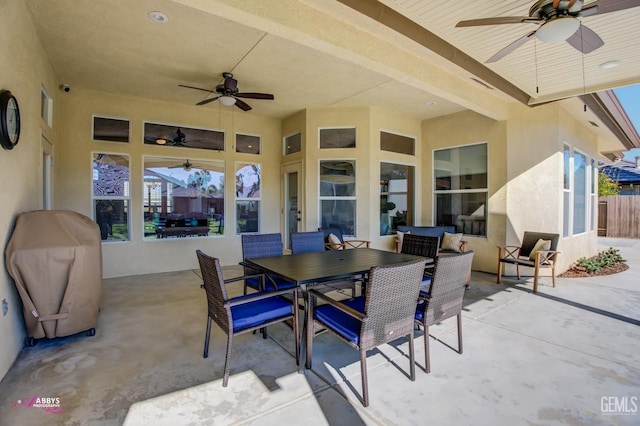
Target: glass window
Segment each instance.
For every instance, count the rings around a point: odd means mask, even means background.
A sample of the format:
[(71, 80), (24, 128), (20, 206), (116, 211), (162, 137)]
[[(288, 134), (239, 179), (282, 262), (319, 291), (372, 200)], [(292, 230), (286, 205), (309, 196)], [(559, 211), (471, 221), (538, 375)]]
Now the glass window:
[(345, 236), (355, 236), (356, 200), (356, 186), (355, 161), (351, 160), (322, 160), (320, 163), (320, 207), (321, 227), (333, 227), (340, 228)]
[(330, 128), (328, 129), (320, 129), (319, 134), (319, 143), (320, 149), (352, 148), (356, 147), (356, 128)]
[(260, 225), (261, 175), (261, 166), (257, 164), (236, 163), (235, 179), (236, 183), (235, 189), (236, 199), (236, 231), (238, 234), (245, 233), (254, 233), (259, 232)]
[(128, 228), (130, 188), (129, 156), (118, 154), (93, 153), (92, 194), (94, 219), (100, 228), (101, 237), (102, 241), (126, 241), (130, 239)]
[(415, 138), (411, 137), (404, 136), (383, 131), (380, 131), (380, 149), (384, 151), (394, 152), (404, 154), (411, 155), (415, 155)]
[(224, 162), (207, 160), (184, 160), (162, 157), (144, 157), (143, 207), (144, 239), (209, 236), (224, 233)]
[(154, 123), (144, 123), (144, 144), (159, 145), (170, 147), (174, 147), (203, 149), (219, 151), (224, 151), (224, 132), (219, 130), (206, 129)]
[(572, 176), (571, 171), (571, 147), (564, 143), (563, 150), (563, 174), (564, 178), (563, 193), (563, 236), (568, 237), (570, 234), (571, 197), (571, 180)]
[(486, 209), (488, 193), (487, 182), (488, 159), (487, 154), (487, 143), (471, 145), (434, 151), (434, 177), (435, 225), (451, 225), (456, 226), (457, 232), (462, 232), (466, 234), (486, 236)]
[(93, 139), (95, 140), (117, 142), (122, 142), (129, 143), (129, 127), (130, 129), (129, 121), (125, 119), (119, 119), (94, 116), (93, 119)]
[(414, 181), (414, 166), (410, 166), (390, 163), (381, 163), (380, 170), (380, 235), (387, 235), (394, 234), (397, 230), (397, 226), (409, 225), (413, 225)]
[(252, 135), (242, 134), (236, 133), (236, 152), (241, 153), (260, 154), (261, 142), (260, 136)]
[(597, 193), (598, 173), (597, 162), (594, 158), (591, 161), (591, 176), (590, 174), (591, 182), (591, 219), (590, 230), (595, 232), (597, 224), (597, 214), (598, 202)]
[(284, 151), (285, 155), (296, 153), (301, 151), (301, 133), (299, 132), (284, 138)]
[(588, 196), (587, 192), (589, 187), (587, 178), (588, 176), (588, 164), (586, 155), (574, 151), (573, 160), (574, 195), (573, 206), (573, 235), (586, 232), (587, 228), (587, 216)]

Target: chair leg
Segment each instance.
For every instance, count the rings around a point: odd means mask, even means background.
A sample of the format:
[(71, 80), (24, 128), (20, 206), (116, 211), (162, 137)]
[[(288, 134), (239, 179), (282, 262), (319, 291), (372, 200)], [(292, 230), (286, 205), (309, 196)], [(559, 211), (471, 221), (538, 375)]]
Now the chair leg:
[(293, 328), (295, 343), (295, 351), (296, 365), (299, 365), (300, 360), (299, 359), (300, 340), (299, 325), (299, 319), (297, 297), (297, 292), (294, 292), (294, 299), (292, 303), (293, 315), (294, 315), (293, 320)]
[[(312, 354), (314, 331), (314, 323), (312, 317), (311, 311), (313, 306), (307, 306), (306, 333), (306, 354), (305, 367), (310, 370), (312, 366)], [(302, 331), (305, 332), (305, 330)]]
[(228, 334), (227, 348), (225, 360), (223, 376), (223, 387), (227, 387), (229, 376), (229, 362), (231, 353), (232, 345), (232, 334)]
[(210, 339), (211, 323), (212, 322), (211, 317), (207, 316), (207, 324), (205, 338), (204, 349), (203, 358), (207, 358), (208, 356), (208, 352)]
[(368, 382), (367, 378), (366, 357), (366, 350), (360, 349), (360, 362), (361, 366), (362, 384), (363, 402), (363, 406), (366, 407), (369, 405), (368, 394)]
[(537, 288), (539, 273), (539, 271), (538, 267), (535, 267), (534, 272), (533, 290), (533, 294), (537, 292)]
[(555, 272), (555, 267), (554, 265), (551, 269), (552, 273), (552, 283), (554, 288), (556, 287)]
[(499, 258), (498, 262), (497, 273), (497, 281), (495, 281), (499, 284), (501, 282), (502, 264), (502, 263)]
[(519, 266), (517, 263), (516, 265), (517, 279), (520, 280), (521, 278), (520, 273)]
[(462, 341), (462, 319), (461, 314), (460, 312), (457, 316), (457, 320), (458, 338), (458, 353), (462, 355), (463, 350)]
[(407, 336), (409, 340), (409, 345), (410, 367), (410, 377), (411, 381), (415, 381), (415, 365), (414, 344), (414, 338), (413, 333), (411, 333)]
[(425, 353), (425, 371), (426, 373), (430, 373), (430, 363), (429, 342), (429, 336), (428, 327), (425, 322), (425, 324), (423, 324), (424, 329), (424, 333), (423, 335), (424, 339)]

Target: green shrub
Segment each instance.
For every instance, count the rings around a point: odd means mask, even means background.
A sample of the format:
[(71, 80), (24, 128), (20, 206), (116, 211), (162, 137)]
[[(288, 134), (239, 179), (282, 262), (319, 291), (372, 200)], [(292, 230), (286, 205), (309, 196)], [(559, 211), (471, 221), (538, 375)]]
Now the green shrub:
[(584, 268), (588, 273), (597, 273), (603, 268), (611, 267), (620, 262), (626, 262), (621, 256), (618, 250), (611, 247), (610, 248), (597, 254), (596, 256), (589, 258), (580, 258), (577, 263), (577, 266)]

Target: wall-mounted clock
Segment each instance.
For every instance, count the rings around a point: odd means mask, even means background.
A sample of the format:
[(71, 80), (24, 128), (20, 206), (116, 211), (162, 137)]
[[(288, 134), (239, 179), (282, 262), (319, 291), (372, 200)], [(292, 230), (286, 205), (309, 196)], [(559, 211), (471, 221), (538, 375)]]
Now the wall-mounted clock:
[(9, 150), (13, 149), (18, 142), (20, 134), (20, 116), (18, 103), (15, 97), (12, 95), (10, 91), (0, 91), (0, 142), (4, 148)]

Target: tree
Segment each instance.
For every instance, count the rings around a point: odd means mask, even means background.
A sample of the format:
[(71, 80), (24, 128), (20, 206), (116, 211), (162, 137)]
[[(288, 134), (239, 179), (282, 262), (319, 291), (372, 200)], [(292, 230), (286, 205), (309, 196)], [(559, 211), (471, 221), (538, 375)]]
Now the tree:
[(604, 173), (599, 171), (598, 182), (598, 195), (601, 196), (614, 195), (618, 195), (619, 191), (618, 184)]

